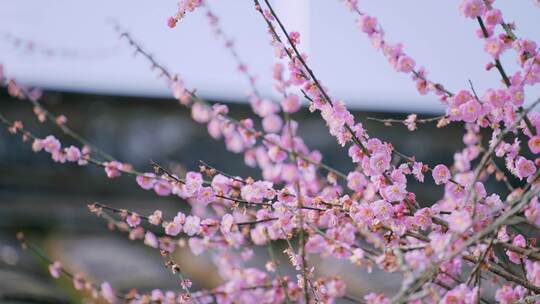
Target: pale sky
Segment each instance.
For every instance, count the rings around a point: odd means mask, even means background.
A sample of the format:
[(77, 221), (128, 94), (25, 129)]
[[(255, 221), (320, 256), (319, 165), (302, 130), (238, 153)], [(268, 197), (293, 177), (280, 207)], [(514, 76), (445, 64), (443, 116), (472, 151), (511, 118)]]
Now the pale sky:
[[(166, 27), (166, 19), (176, 11), (176, 1), (134, 0), (47, 0), (0, 0), (0, 62), (5, 65), (7, 73), (27, 84), (51, 89), (108, 94), (167, 97), (171, 95), (163, 81), (156, 78), (142, 57), (133, 57), (133, 50), (121, 39), (106, 20), (115, 19), (126, 28), (163, 64), (183, 77), (188, 87), (196, 88), (202, 96), (223, 101), (245, 101), (245, 94), (249, 88), (244, 78), (238, 73), (233, 60), (212, 33), (203, 10), (190, 15), (174, 29)], [(340, 0), (274, 0), (280, 15), (286, 20), (290, 30), (297, 30), (302, 33), (303, 48), (309, 55), (309, 61), (316, 74), (330, 90), (332, 96), (343, 99), (350, 107), (356, 109), (413, 112), (436, 112), (442, 109), (434, 95), (420, 96), (408, 76), (394, 72), (381, 53), (373, 49), (366, 36), (357, 29), (354, 15), (348, 11)], [(483, 42), (474, 35), (478, 24), (473, 20), (463, 18), (458, 11), (459, 1), (408, 0), (404, 1), (378, 0), (359, 0), (362, 10), (377, 17), (384, 28), (388, 41), (405, 43), (405, 52), (428, 70), (430, 78), (440, 82), (453, 92), (468, 87), (468, 79), (472, 80), (480, 95), (487, 88), (500, 86), (499, 75), (495, 70), (488, 72), (483, 68), (490, 58), (483, 50)], [(266, 97), (275, 96), (272, 91), (271, 67), (274, 59), (265, 25), (253, 6), (253, 0), (208, 0), (214, 13), (220, 17), (224, 30), (235, 39), (239, 53), (254, 74), (259, 76), (258, 86)], [(502, 10), (506, 20), (516, 21), (518, 36), (540, 41), (540, 9), (528, 0), (499, 0), (494, 4)], [(63, 51), (64, 55), (49, 56), (16, 48), (6, 35), (34, 41), (37, 48), (47, 48)], [(517, 68), (515, 52), (511, 51), (501, 59), (510, 75)], [(526, 90), (528, 102), (540, 97), (540, 88)]]

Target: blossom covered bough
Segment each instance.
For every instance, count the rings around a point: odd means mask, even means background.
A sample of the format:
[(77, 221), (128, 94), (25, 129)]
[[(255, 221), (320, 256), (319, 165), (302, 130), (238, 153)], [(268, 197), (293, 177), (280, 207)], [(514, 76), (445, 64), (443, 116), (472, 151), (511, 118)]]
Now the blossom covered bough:
[[(419, 123), (437, 122), (438, 128), (457, 122), (464, 124), (463, 149), (454, 153), (454, 163), (429, 165), (399, 151), (390, 143), (373, 136), (347, 109), (344, 102), (333, 97), (311, 68), (306, 54), (299, 52), (300, 33), (287, 30), (268, 0), (254, 0), (255, 9), (267, 27), (271, 46), (277, 59), (273, 69), (274, 88), (281, 98), (274, 100), (263, 98), (257, 90), (256, 80), (223, 30), (217, 17), (202, 0), (181, 0), (177, 13), (167, 21), (168, 27), (180, 26), (187, 14), (203, 7), (216, 36), (223, 41), (251, 88), (249, 101), (256, 118), (234, 119), (226, 105), (209, 103), (198, 96), (195, 89), (189, 89), (180, 77), (159, 64), (130, 34), (117, 27), (122, 36), (166, 81), (179, 104), (190, 109), (193, 119), (206, 126), (211, 137), (222, 140), (230, 152), (243, 154), (245, 165), (261, 169), (262, 180), (231, 175), (201, 161), (199, 170), (180, 175), (153, 161), (155, 172), (144, 172), (101, 151), (68, 127), (66, 116), (50, 113), (39, 101), (40, 92), (26, 89), (7, 77), (0, 67), (0, 81), (14, 98), (30, 101), (40, 122), (50, 121), (79, 144), (66, 147), (53, 135), (38, 136), (26, 129), (21, 121), (12, 121), (0, 115), (9, 132), (31, 142), (33, 151), (49, 153), (55, 162), (104, 167), (107, 178), (131, 175), (142, 189), (154, 191), (158, 196), (178, 196), (192, 206), (190, 214), (165, 215), (159, 210), (147, 215), (98, 203), (88, 204), (91, 212), (107, 220), (109, 226), (159, 251), (167, 268), (178, 275), (179, 291), (162, 291), (159, 287), (150, 293), (133, 290), (126, 294), (117, 291), (107, 282), (94, 283), (65, 269), (60, 261), (52, 261), (21, 234), (17, 235), (22, 245), (45, 259), (54, 278), (64, 275), (72, 278), (76, 289), (85, 289), (109, 302), (152, 303), (332, 303), (340, 299), (356, 303), (475, 303), (496, 301), (502, 303), (540, 303), (540, 254), (534, 232), (540, 227), (540, 169), (540, 113), (532, 111), (540, 101), (525, 96), (525, 89), (540, 83), (540, 55), (535, 41), (516, 36), (514, 23), (508, 22), (493, 1), (462, 0), (459, 5), (460, 14), (478, 24), (478, 34), (491, 58), (485, 68), (500, 74), (502, 83), (478, 95), (473, 86), (453, 92), (427, 77), (426, 69), (418, 66), (400, 43), (394, 44), (385, 39), (384, 31), (376, 18), (361, 10), (356, 0), (341, 1), (356, 16), (358, 28), (386, 58), (395, 71), (410, 75), (420, 94), (434, 93), (447, 108), (444, 116), (421, 120), (413, 113), (404, 120), (381, 120), (387, 124), (402, 123), (413, 132)], [(341, 277), (317, 275), (309, 257), (314, 255), (348, 261), (358, 267), (403, 273), (401, 289), (393, 296), (372, 291), (361, 298), (351, 297)], [(351, 172), (341, 172), (324, 163), (322, 153), (309, 148), (298, 134), (294, 113), (300, 110), (302, 98), (309, 104), (309, 110), (320, 115), (340, 146), (347, 147), (350, 160), (357, 167)], [(194, 254), (211, 253), (225, 284), (210, 290), (193, 290), (191, 282), (182, 272), (182, 265), (174, 261), (174, 252), (180, 246), (188, 246)], [(443, 197), (434, 204), (420, 203), (408, 188), (408, 181), (429, 182), (425, 174), (431, 175), (435, 184), (445, 188)], [(293, 277), (285, 275), (274, 248), (279, 241), (287, 244), (284, 252), (297, 274)], [(269, 260), (259, 268), (246, 266), (253, 255), (253, 246), (265, 246), (269, 253)], [(505, 70), (499, 55), (513, 49), (520, 68), (511, 75)], [(490, 179), (503, 183), (509, 194), (494, 193), (485, 185)], [(520, 226), (527, 226), (531, 234), (521, 232)]]

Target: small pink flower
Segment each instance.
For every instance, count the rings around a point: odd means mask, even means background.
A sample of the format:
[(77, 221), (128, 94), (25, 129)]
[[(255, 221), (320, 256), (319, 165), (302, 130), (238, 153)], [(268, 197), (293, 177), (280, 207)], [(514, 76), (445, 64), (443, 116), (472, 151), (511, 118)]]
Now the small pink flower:
[(218, 174), (213, 177), (211, 184), (211, 187), (217, 191), (218, 192), (227, 193), (232, 185), (232, 180), (228, 177), (225, 176), (221, 174)]
[(445, 165), (439, 164), (433, 169), (432, 175), (434, 179), (436, 184), (438, 185), (447, 183), (450, 179), (451, 178), (450, 171)]
[(506, 242), (510, 241), (510, 237), (507, 232), (506, 226), (502, 226), (497, 234), (497, 238), (502, 241), (505, 242)]
[(521, 156), (519, 156), (516, 163), (516, 176), (521, 179), (526, 178), (533, 175), (536, 171), (536, 168), (534, 162), (525, 158)]
[(225, 234), (230, 233), (232, 228), (234, 224), (234, 217), (230, 214), (226, 213), (222, 218), (220, 226), (221, 227), (221, 231)]
[(197, 197), (196, 197), (199, 202), (205, 205), (206, 205), (215, 201), (216, 199), (216, 197), (214, 191), (211, 187), (202, 187), (197, 193)]
[(168, 181), (161, 179), (157, 180), (156, 181), (153, 188), (154, 188), (155, 193), (160, 196), (168, 196), (170, 195), (172, 191), (172, 187), (170, 183)]
[(53, 264), (49, 265), (49, 271), (52, 277), (56, 279), (57, 279), (60, 277), (62, 270), (62, 265), (59, 261), (55, 261)]
[(66, 154), (62, 151), (54, 151), (53, 153), (52, 151), (51, 158), (56, 162), (61, 163), (65, 163), (66, 161)]
[(534, 41), (526, 39), (518, 38), (520, 39), (515, 40), (513, 44), (513, 48), (520, 53), (524, 53), (526, 52), (531, 53), (535, 53), (536, 47), (537, 49), (537, 45)]
[(476, 100), (472, 99), (461, 105), (460, 104), (459, 108), (462, 120), (466, 122), (473, 122), (477, 120), (481, 114), (482, 107), (481, 106)]
[(415, 162), (413, 165), (412, 172), (414, 176), (418, 181), (423, 182), (424, 182), (424, 173), (423, 175), (424, 168), (424, 164), (420, 162)]
[(416, 211), (413, 218), (412, 217), (413, 223), (413, 225), (417, 226), (423, 229), (424, 230), (428, 230), (428, 229), (431, 225), (432, 221), (431, 216), (432, 216), (431, 211), (429, 208), (423, 208)]
[(431, 238), (430, 245), (431, 247), (434, 251), (439, 257), (443, 256), (445, 252), (447, 249), (447, 247), (451, 240), (451, 235), (449, 234), (445, 234), (434, 232), (436, 233), (431, 233), (430, 238)]
[(478, 293), (478, 287), (471, 289), (465, 284), (460, 284), (452, 289), (446, 293), (444, 297), (438, 304), (470, 304), (477, 303)]
[(289, 34), (289, 38), (291, 39), (293, 45), (295, 45), (299, 43), (300, 41), (300, 33), (295, 31), (296, 32), (292, 32)]
[(40, 151), (44, 148), (45, 144), (44, 140), (39, 139), (35, 139), (33, 142), (32, 146), (32, 150), (35, 152), (39, 152)]
[(365, 256), (364, 252), (361, 248), (357, 248), (353, 250), (352, 254), (349, 258), (353, 263), (357, 264), (361, 263)]
[(478, 17), (482, 15), (485, 9), (484, 1), (480, 0), (462, 0), (459, 9), (463, 16), (470, 18), (474, 18)]
[[(512, 245), (522, 248), (525, 248), (527, 244), (525, 239), (523, 235), (519, 234), (515, 236), (512, 242)], [(506, 250), (508, 251), (506, 253), (509, 259), (509, 260), (516, 264), (521, 264), (521, 261), (522, 255), (510, 250)]]
[(357, 192), (361, 191), (365, 188), (368, 183), (367, 179), (366, 179), (362, 173), (356, 171), (350, 172), (347, 177), (347, 187), (348, 187), (352, 190)]
[(540, 286), (540, 262), (534, 262), (527, 260), (525, 260), (525, 270), (527, 274), (527, 278), (533, 285)]
[(327, 245), (327, 244), (326, 240), (320, 235), (316, 234), (314, 235), (309, 237), (308, 241), (306, 242), (305, 247), (306, 252), (314, 254), (318, 253), (322, 253), (325, 249)]
[(384, 173), (384, 172), (390, 168), (390, 162), (391, 158), (389, 153), (383, 152), (379, 152), (381, 153), (375, 153), (370, 157), (369, 162), (369, 168), (371, 171), (372, 175), (376, 175)]
[(401, 72), (407, 73), (411, 72), (414, 69), (415, 65), (415, 61), (411, 58), (410, 57), (405, 55), (401, 55), (398, 60), (397, 63), (397, 70)]
[(158, 248), (159, 244), (157, 237), (152, 232), (148, 231), (145, 233), (144, 244), (146, 245), (153, 248)]
[(161, 303), (163, 302), (165, 296), (162, 290), (157, 289), (153, 289), (151, 293), (151, 301)]
[(372, 209), (376, 217), (381, 220), (387, 220), (394, 216), (393, 205), (386, 201), (381, 199), (382, 200), (378, 200), (371, 204)]
[(524, 89), (522, 86), (512, 85), (507, 91), (513, 104), (517, 106), (519, 106), (523, 105), (524, 101)]
[(266, 244), (267, 240), (267, 234), (265, 231), (265, 227), (261, 225), (259, 225), (254, 228), (255, 229), (251, 229), (250, 234), (252, 240), (254, 244), (261, 246)]
[(417, 118), (417, 114), (413, 114), (415, 113), (408, 115), (406, 120), (404, 121), (404, 125), (406, 126), (409, 131), (415, 131), (417, 128), (417, 122), (416, 124)]
[(84, 280), (83, 276), (79, 273), (75, 273), (75, 274), (72, 281), (73, 283), (74, 288), (77, 290), (82, 290), (84, 287)]
[(292, 113), (297, 112), (300, 108), (300, 101), (299, 97), (295, 94), (289, 94), (283, 101), (282, 99), (281, 105), (284, 112), (288, 113)]
[(469, 214), (466, 210), (456, 210), (451, 213), (451, 214), (447, 216), (447, 220), (449, 225), (449, 229), (454, 232), (462, 233), (464, 232), (471, 226), (472, 222), (471, 216)]
[(146, 190), (149, 190), (153, 188), (156, 182), (155, 177), (156, 177), (155, 174), (151, 173), (144, 173), (143, 175), (139, 175), (136, 177), (136, 181), (140, 187)]
[(257, 203), (261, 203), (265, 197), (269, 194), (269, 191), (272, 187), (272, 183), (260, 181), (257, 181), (256, 183), (244, 185), (241, 189), (241, 194), (242, 198), (250, 202)]
[(82, 155), (80, 150), (76, 147), (72, 145), (72, 146), (69, 147), (65, 149), (65, 152), (67, 161), (74, 162), (79, 161)]
[(173, 17), (169, 17), (167, 20), (167, 26), (170, 28), (174, 28), (176, 25), (178, 20)]
[(175, 221), (171, 221), (171, 222), (164, 223), (165, 232), (167, 235), (174, 236), (178, 235), (181, 232), (182, 228), (182, 224), (179, 223)]
[(201, 229), (200, 222), (200, 218), (197, 216), (191, 216), (191, 215), (186, 218), (184, 226), (184, 232), (190, 236), (192, 236), (198, 233), (199, 233), (200, 229)]
[(138, 226), (141, 222), (141, 220), (140, 216), (136, 213), (132, 213), (127, 216), (126, 221), (130, 227), (134, 228)]
[(205, 243), (201, 238), (193, 237), (191, 238), (189, 238), (188, 244), (193, 254), (198, 255), (199, 255), (205, 251)]
[(424, 250), (414, 250), (410, 251), (407, 251), (404, 256), (406, 262), (409, 268), (410, 267), (416, 273), (418, 273), (424, 270), (427, 266), (429, 262), (429, 260), (424, 252)]
[(385, 295), (381, 293), (382, 294), (377, 294), (372, 292), (364, 296), (364, 300), (366, 301), (366, 304), (389, 304), (391, 303), (389, 298), (385, 297)]
[(184, 224), (186, 220), (186, 217), (184, 213), (180, 212), (178, 212), (176, 216), (175, 216), (173, 220), (175, 220), (173, 221), (180, 224)]
[(406, 188), (406, 184), (397, 183), (392, 185), (381, 188), (381, 194), (385, 200), (389, 201), (390, 202), (400, 201), (404, 199), (407, 193)]
[(498, 9), (493, 9), (489, 10), (484, 14), (483, 19), (488, 27), (493, 27), (503, 22), (502, 15), (501, 11)]
[(105, 171), (108, 178), (112, 178), (119, 177), (123, 168), (123, 164), (117, 161), (112, 161), (110, 162), (105, 163)]
[(100, 287), (101, 290), (100, 291), (103, 298), (109, 303), (116, 303), (116, 296), (114, 291), (111, 285), (107, 282), (103, 282)]
[(187, 95), (187, 92), (183, 83), (181, 80), (176, 80), (171, 83), (171, 88), (173, 92), (173, 96), (178, 100), (183, 103), (186, 95)]
[(203, 179), (201, 174), (196, 172), (188, 172), (186, 175), (186, 179), (185, 184), (183, 188), (184, 189), (184, 193), (187, 197), (191, 197), (195, 195), (200, 189), (202, 187)]
[(259, 116), (263, 118), (266, 117), (271, 114), (275, 114), (279, 109), (277, 105), (273, 102), (269, 100), (263, 99), (253, 99), (251, 102), (252, 107), (254, 112)]
[(158, 210), (155, 210), (153, 214), (149, 216), (149, 223), (153, 225), (158, 225), (161, 223), (162, 215), (162, 211)]
[(191, 288), (192, 284), (192, 282), (188, 279), (182, 279), (180, 283), (182, 288), (185, 290), (186, 290), (190, 288)]
[(357, 23), (361, 30), (369, 35), (374, 33), (375, 32), (376, 32), (377, 23), (377, 19), (374, 17), (364, 14), (358, 19)]
[(283, 121), (279, 115), (273, 114), (271, 114), (263, 118), (262, 123), (263, 129), (267, 132), (272, 133), (276, 133), (280, 131), (283, 125)]
[(209, 106), (201, 104), (202, 103), (195, 103), (191, 108), (191, 113), (193, 120), (199, 123), (205, 123), (209, 122), (212, 117), (212, 110)]
[(51, 153), (60, 151), (61, 147), (61, 142), (52, 135), (48, 135), (43, 141), (43, 143), (45, 151)]
[(485, 40), (484, 50), (493, 57), (493, 58), (498, 59), (501, 54), (504, 50), (504, 46), (498, 38), (489, 38)]
[(527, 208), (524, 213), (528, 221), (538, 227), (540, 227), (540, 204), (537, 197), (534, 197), (529, 203), (528, 207)]
[(345, 282), (339, 279), (335, 278), (330, 280), (326, 282), (325, 287), (326, 295), (330, 296), (332, 298), (340, 298), (344, 296), (346, 292), (346, 286)]
[(495, 300), (499, 302), (497, 303), (504, 304), (510, 304), (518, 302), (525, 294), (527, 290), (520, 286), (516, 286), (514, 289), (512, 286), (508, 285), (504, 285), (498, 289), (497, 290), (495, 294)]
[(85, 145), (82, 149), (81, 151), (82, 155), (80, 159), (78, 161), (78, 165), (82, 166), (88, 164), (88, 160), (87, 159), (89, 158), (90, 154), (91, 151), (89, 147)]
[(319, 224), (330, 228), (335, 227), (338, 223), (338, 218), (335, 213), (334, 210), (330, 209), (328, 209), (320, 216), (319, 220)]
[(529, 139), (528, 144), (529, 148), (532, 153), (536, 154), (540, 153), (540, 136), (538, 135), (536, 135)]

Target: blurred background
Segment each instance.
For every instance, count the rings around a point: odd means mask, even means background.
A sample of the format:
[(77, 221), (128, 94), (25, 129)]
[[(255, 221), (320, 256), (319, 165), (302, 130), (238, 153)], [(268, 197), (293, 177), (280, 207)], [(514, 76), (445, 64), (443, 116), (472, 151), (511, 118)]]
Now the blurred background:
[[(133, 56), (133, 51), (110, 24), (116, 21), (170, 70), (180, 74), (188, 87), (195, 88), (202, 97), (210, 101), (230, 104), (232, 116), (239, 119), (251, 116), (246, 96), (250, 87), (221, 41), (215, 38), (203, 9), (189, 15), (173, 29), (166, 27), (166, 19), (176, 12), (176, 2), (134, 1), (0, 0), (0, 61), (7, 75), (28, 86), (44, 88), (43, 103), (51, 112), (68, 116), (68, 125), (101, 149), (143, 171), (151, 171), (150, 159), (170, 167), (196, 170), (200, 159), (234, 175), (260, 177), (258, 172), (243, 165), (242, 157), (225, 151), (224, 143), (210, 139), (205, 128), (191, 120), (189, 112), (172, 99), (168, 88), (141, 56)], [(131, 177), (108, 180), (101, 168), (56, 164), (45, 154), (34, 154), (29, 145), (2, 129), (0, 136), (0, 300), (6, 302), (80, 302), (84, 300), (72, 290), (70, 281), (50, 279), (45, 264), (28, 253), (20, 252), (14, 238), (15, 232), (22, 230), (49, 255), (62, 261), (66, 267), (85, 273), (97, 281), (106, 279), (121, 291), (134, 287), (144, 290), (156, 288), (179, 290), (176, 278), (165, 269), (157, 252), (149, 250), (139, 242), (130, 242), (125, 234), (107, 231), (106, 222), (88, 212), (86, 205), (95, 201), (148, 214), (157, 208), (171, 216), (187, 205), (179, 199), (158, 197), (139, 188)], [(410, 78), (395, 72), (356, 27), (354, 17), (340, 1), (272, 0), (289, 29), (301, 32), (301, 49), (308, 53), (311, 66), (333, 95), (344, 100), (372, 135), (391, 142), (401, 151), (431, 165), (442, 162), (451, 163), (454, 151), (462, 147), (463, 126), (457, 123), (438, 130), (434, 124), (422, 125), (413, 133), (402, 125), (386, 126), (365, 117), (404, 119), (411, 112), (419, 113), (420, 118), (441, 115), (442, 108), (435, 96), (419, 96)], [(499, 84), (498, 74), (483, 70), (488, 57), (480, 40), (475, 37), (476, 24), (459, 16), (458, 1), (413, 1), (401, 2), (372, 0), (361, 2), (362, 9), (378, 17), (390, 41), (404, 42), (406, 52), (428, 69), (430, 78), (440, 82), (453, 91), (469, 87), (468, 80), (473, 82), (478, 92)], [(257, 75), (257, 88), (267, 98), (277, 98), (272, 89), (271, 71), (274, 60), (265, 26), (250, 0), (238, 1), (210, 1), (211, 10), (220, 18), (221, 27), (234, 41), (240, 56), (252, 74)], [(320, 118), (304, 109), (292, 117), (300, 123), (300, 132), (310, 148), (320, 150), (328, 164), (346, 172), (352, 169), (345, 150), (336, 145)], [(367, 290), (394, 292), (399, 286), (399, 277), (376, 272), (368, 276), (364, 271), (330, 260), (314, 260), (319, 273), (341, 273), (349, 283), (349, 293), (361, 297)], [(29, 102), (11, 99), (3, 87), (0, 91), (0, 113), (12, 120), (21, 120), (27, 128), (39, 136), (54, 134), (67, 145), (76, 143), (63, 135), (55, 125), (38, 123)], [(540, 11), (530, 1), (497, 3), (509, 20), (516, 20), (518, 35), (538, 40)], [(221, 281), (207, 255), (194, 257), (186, 250), (178, 253), (179, 262), (198, 288), (212, 288)], [(442, 189), (413, 183), (410, 189), (419, 193), (419, 202), (433, 203), (442, 193)], [(516, 69), (515, 57), (501, 58), (510, 73)], [(267, 257), (262, 249), (253, 262), (263, 268)], [(531, 101), (540, 91), (526, 91)]]

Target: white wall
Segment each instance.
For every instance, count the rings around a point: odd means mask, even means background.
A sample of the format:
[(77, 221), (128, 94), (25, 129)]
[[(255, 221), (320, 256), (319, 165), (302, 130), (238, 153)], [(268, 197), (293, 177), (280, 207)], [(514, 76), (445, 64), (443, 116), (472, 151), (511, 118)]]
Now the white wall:
[[(149, 50), (170, 69), (179, 72), (190, 87), (196, 87), (203, 96), (226, 100), (242, 99), (248, 88), (244, 78), (237, 72), (234, 62), (212, 34), (203, 11), (191, 15), (172, 30), (166, 26), (166, 20), (176, 9), (176, 1), (126, 0), (96, 0), (92, 1), (70, 0), (0, 0), (0, 62), (4, 64), (8, 73), (17, 77), (21, 82), (52, 89), (132, 95), (170, 96), (167, 87), (149, 71), (147, 63), (141, 58), (133, 58), (131, 50), (106, 21), (112, 18), (122, 24)], [(343, 99), (353, 108), (404, 111), (437, 111), (441, 109), (435, 96), (419, 96), (408, 76), (395, 73), (381, 54), (374, 50), (367, 39), (355, 26), (355, 18), (339, 0), (274, 0), (281, 15), (288, 17), (305, 5), (310, 11), (291, 23), (299, 27), (309, 41), (305, 48), (310, 54), (309, 60), (319, 77), (330, 89), (332, 95)], [(400, 1), (382, 0), (359, 0), (363, 10), (378, 17), (385, 29), (387, 40), (404, 42), (406, 52), (427, 68), (432, 79), (437, 80), (453, 91), (468, 87), (468, 79), (472, 79), (479, 93), (489, 87), (499, 85), (499, 76), (496, 71), (486, 72), (483, 67), (490, 57), (483, 52), (483, 43), (475, 37), (476, 22), (460, 17), (457, 7), (460, 1), (439, 1), (417, 0)], [(259, 77), (260, 90), (267, 96), (272, 96), (270, 74), (273, 55), (266, 29), (260, 17), (254, 10), (252, 0), (210, 0), (213, 11), (220, 17), (225, 31), (235, 38), (240, 54)], [(507, 20), (515, 20), (518, 28), (517, 34), (540, 42), (540, 8), (535, 7), (531, 1), (498, 1), (494, 4), (503, 10)], [(16, 36), (34, 41), (37, 48), (44, 47), (64, 51), (64, 55), (48, 56), (38, 52), (30, 52), (15, 48), (6, 35)], [(510, 72), (517, 68), (514, 51), (501, 60)], [(540, 95), (540, 88), (527, 91), (529, 102)]]

